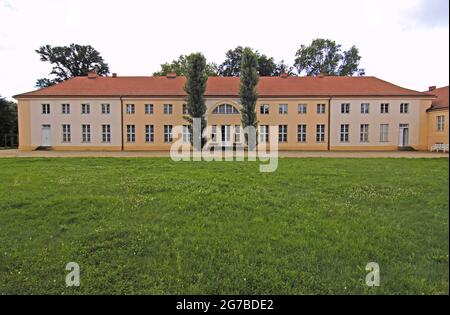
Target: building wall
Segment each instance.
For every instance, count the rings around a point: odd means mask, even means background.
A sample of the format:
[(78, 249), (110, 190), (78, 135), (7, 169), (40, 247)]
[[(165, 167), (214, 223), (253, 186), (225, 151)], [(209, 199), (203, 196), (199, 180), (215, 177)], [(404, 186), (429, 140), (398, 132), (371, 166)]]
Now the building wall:
[[(432, 146), (437, 143), (449, 144), (449, 109), (441, 110), (432, 111), (427, 113), (427, 117), (428, 129), (427, 138), (428, 150)], [(444, 131), (438, 131), (437, 126), (437, 116), (444, 116)]]
[[(26, 146), (32, 149), (40, 147), (42, 139), (42, 125), (50, 125), (51, 133), (51, 145), (54, 150), (121, 150), (121, 135), (120, 100), (116, 99), (47, 99), (29, 100), (30, 114), (30, 137)], [(111, 125), (111, 142), (107, 143), (102, 142), (101, 124), (107, 124)], [(91, 124), (91, 143), (86, 143), (82, 142), (82, 124)], [(71, 142), (62, 142), (62, 124), (71, 124)], [(101, 114), (101, 103), (110, 103), (110, 114)], [(90, 104), (90, 114), (81, 114), (81, 106), (83, 103)], [(50, 104), (50, 114), (42, 114), (42, 103)], [(62, 103), (70, 104), (70, 114), (62, 114)]]
[[(396, 150), (399, 146), (400, 124), (409, 124), (409, 145), (419, 150), (426, 150), (426, 109), (431, 105), (431, 101), (426, 100), (390, 98), (391, 99), (337, 98), (332, 98), (331, 103), (330, 129), (331, 135), (330, 144), (331, 150)], [(360, 124), (369, 124), (369, 142), (360, 142)], [(349, 124), (349, 142), (340, 142), (340, 132), (341, 124)], [(389, 124), (388, 142), (380, 142), (380, 124)], [(350, 103), (350, 114), (344, 114), (341, 113), (341, 103)], [(389, 103), (389, 113), (383, 115), (380, 111), (381, 103)], [(400, 113), (400, 103), (409, 103), (409, 109), (407, 114)], [(369, 114), (361, 114), (361, 103), (369, 103)]]

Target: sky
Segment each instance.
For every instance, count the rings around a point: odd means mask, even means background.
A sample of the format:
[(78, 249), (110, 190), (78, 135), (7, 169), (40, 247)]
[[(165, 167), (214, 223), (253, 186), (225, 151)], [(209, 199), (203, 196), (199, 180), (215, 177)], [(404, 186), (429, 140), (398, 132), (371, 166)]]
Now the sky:
[(0, 96), (9, 98), (13, 95), (33, 90), (37, 79), (47, 77), (52, 65), (40, 61), (35, 49), (47, 44), (58, 46), (74, 43), (91, 45), (99, 51), (113, 72), (123, 75), (147, 76), (158, 70), (161, 63), (173, 60), (183, 53), (202, 52), (208, 60), (219, 64), (224, 60), (226, 51), (239, 45), (251, 47), (269, 56), (293, 64), (296, 52), (302, 43), (306, 45), (316, 38), (327, 38), (337, 41), (345, 50), (356, 44), (362, 57), (360, 66), (366, 70), (366, 75), (375, 76), (401, 86), (421, 91), (427, 90), (430, 85), (442, 86), (449, 85), (449, 0), (269, 0), (126, 0), (0, 0)]

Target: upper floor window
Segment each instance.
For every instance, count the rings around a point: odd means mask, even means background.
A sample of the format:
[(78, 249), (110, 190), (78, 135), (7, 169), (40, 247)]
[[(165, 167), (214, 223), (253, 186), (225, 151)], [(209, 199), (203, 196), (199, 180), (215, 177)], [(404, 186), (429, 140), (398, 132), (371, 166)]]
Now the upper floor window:
[(279, 104), (279, 114), (287, 114), (288, 112), (288, 104)]
[(215, 110), (211, 113), (216, 114), (239, 114), (239, 111), (233, 106), (229, 104), (222, 104), (213, 109)]
[(126, 113), (129, 114), (135, 114), (135, 104), (127, 104), (126, 107)]
[(298, 104), (298, 114), (306, 114), (307, 112), (307, 104)]
[(50, 104), (42, 104), (42, 114), (50, 114)]
[(349, 114), (350, 112), (350, 104), (348, 103), (342, 103), (341, 106), (341, 113), (344, 114)]
[(154, 105), (152, 104), (145, 104), (144, 109), (145, 114), (153, 114), (154, 112)]
[(437, 116), (437, 131), (441, 132), (444, 131), (445, 125), (445, 116), (443, 115), (439, 115), (441, 116)]
[(163, 113), (169, 115), (170, 113), (171, 115), (173, 111), (172, 104), (164, 104), (163, 107)]
[(82, 104), (81, 113), (84, 114), (89, 114), (90, 112), (90, 104)]
[(317, 114), (325, 114), (326, 110), (326, 105), (324, 104), (317, 104)]
[(380, 108), (380, 113), (385, 114), (389, 113), (389, 104), (387, 103), (381, 103)]
[(189, 109), (187, 105), (188, 104), (183, 104), (182, 107), (182, 111), (183, 115), (189, 115)]
[(110, 104), (104, 103), (106, 104), (101, 104), (101, 113), (104, 114), (110, 114)]
[(62, 110), (62, 114), (70, 114), (70, 104), (61, 104)]
[(260, 114), (266, 115), (269, 114), (269, 104), (261, 104), (260, 107)]
[(370, 104), (368, 103), (362, 103), (361, 106), (361, 114), (369, 114), (369, 110)]
[(400, 113), (408, 113), (409, 109), (409, 104), (407, 103), (401, 103), (400, 106)]

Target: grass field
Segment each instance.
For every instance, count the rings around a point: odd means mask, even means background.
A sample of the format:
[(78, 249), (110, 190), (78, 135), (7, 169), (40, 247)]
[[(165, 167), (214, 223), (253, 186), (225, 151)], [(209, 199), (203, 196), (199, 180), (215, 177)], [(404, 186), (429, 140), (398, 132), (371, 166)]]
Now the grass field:
[[(281, 159), (276, 173), (259, 173), (257, 162), (174, 162), (165, 158), (2, 158), (0, 162), (0, 294), (92, 294), (405, 294), (449, 294), (449, 195), (448, 159)], [(81, 287), (65, 288), (66, 263), (74, 261), (81, 267)], [(381, 272), (381, 286), (369, 288), (365, 285), (366, 264), (371, 261), (379, 263)]]

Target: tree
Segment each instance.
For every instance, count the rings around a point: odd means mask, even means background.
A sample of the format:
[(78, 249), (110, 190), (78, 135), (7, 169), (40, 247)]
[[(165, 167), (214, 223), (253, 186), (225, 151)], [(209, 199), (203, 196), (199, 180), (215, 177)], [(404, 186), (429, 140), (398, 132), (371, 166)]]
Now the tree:
[(17, 122), (17, 104), (13, 102), (8, 101), (4, 98), (0, 97), (0, 135), (7, 134), (16, 134), (18, 129)]
[(347, 76), (351, 76), (356, 73), (360, 74), (364, 74), (364, 69), (360, 69), (358, 68), (361, 57), (357, 48), (353, 46), (347, 51), (341, 52), (341, 45), (332, 40), (326, 39), (315, 39), (309, 46), (301, 45), (300, 49), (296, 52), (296, 57), (294, 65), (296, 67), (298, 74), (306, 73), (306, 75), (311, 76), (322, 74), (328, 75)]
[[(248, 126), (253, 126), (256, 131), (257, 123), (256, 108), (256, 103), (258, 96), (256, 90), (256, 86), (258, 82), (259, 78), (257, 70), (258, 66), (258, 56), (248, 47), (243, 50), (241, 64), (240, 85), (240, 89), (239, 94), (242, 107), (241, 111), (242, 115), (242, 123), (244, 128)], [(246, 140), (248, 144), (248, 139), (246, 139)]]
[(89, 45), (84, 45), (72, 44), (69, 46), (57, 46), (53, 47), (49, 45), (43, 46), (36, 50), (40, 57), (40, 61), (48, 62), (53, 65), (50, 75), (55, 76), (52, 78), (45, 78), (37, 80), (36, 87), (40, 88), (49, 86), (63, 81), (76, 76), (87, 76), (89, 72), (95, 72), (101, 76), (109, 74), (109, 69), (108, 64), (104, 61), (99, 52)]
[[(228, 50), (226, 53), (226, 58), (224, 62), (218, 67), (218, 72), (220, 76), (231, 76), (236, 77), (240, 76), (241, 66), (241, 62), (244, 48), (241, 46), (237, 46), (236, 48)], [(289, 68), (283, 61), (280, 63), (276, 64), (273, 57), (269, 57), (265, 54), (261, 54), (257, 51), (253, 51), (256, 55), (258, 63), (257, 71), (260, 76), (277, 76), (282, 73), (285, 69), (282, 67)], [(292, 75), (294, 73), (291, 71)]]
[(206, 123), (205, 114), (207, 109), (205, 102), (204, 95), (206, 88), (208, 76), (206, 72), (206, 58), (200, 53), (193, 53), (186, 58), (187, 62), (187, 70), (186, 75), (187, 79), (184, 88), (187, 95), (186, 102), (189, 115), (185, 118), (190, 124), (190, 133), (193, 134), (193, 119), (198, 117), (201, 121), (201, 148), (206, 143), (206, 139), (203, 138), (203, 132), (206, 127)]
[[(167, 63), (161, 64), (161, 68), (158, 72), (154, 72), (152, 76), (165, 76), (169, 73), (173, 72), (180, 76), (186, 76), (188, 69), (188, 56), (184, 55), (180, 55), (177, 59), (173, 60), (171, 63)], [(208, 76), (218, 76), (218, 66), (214, 63), (207, 63), (205, 69)]]

